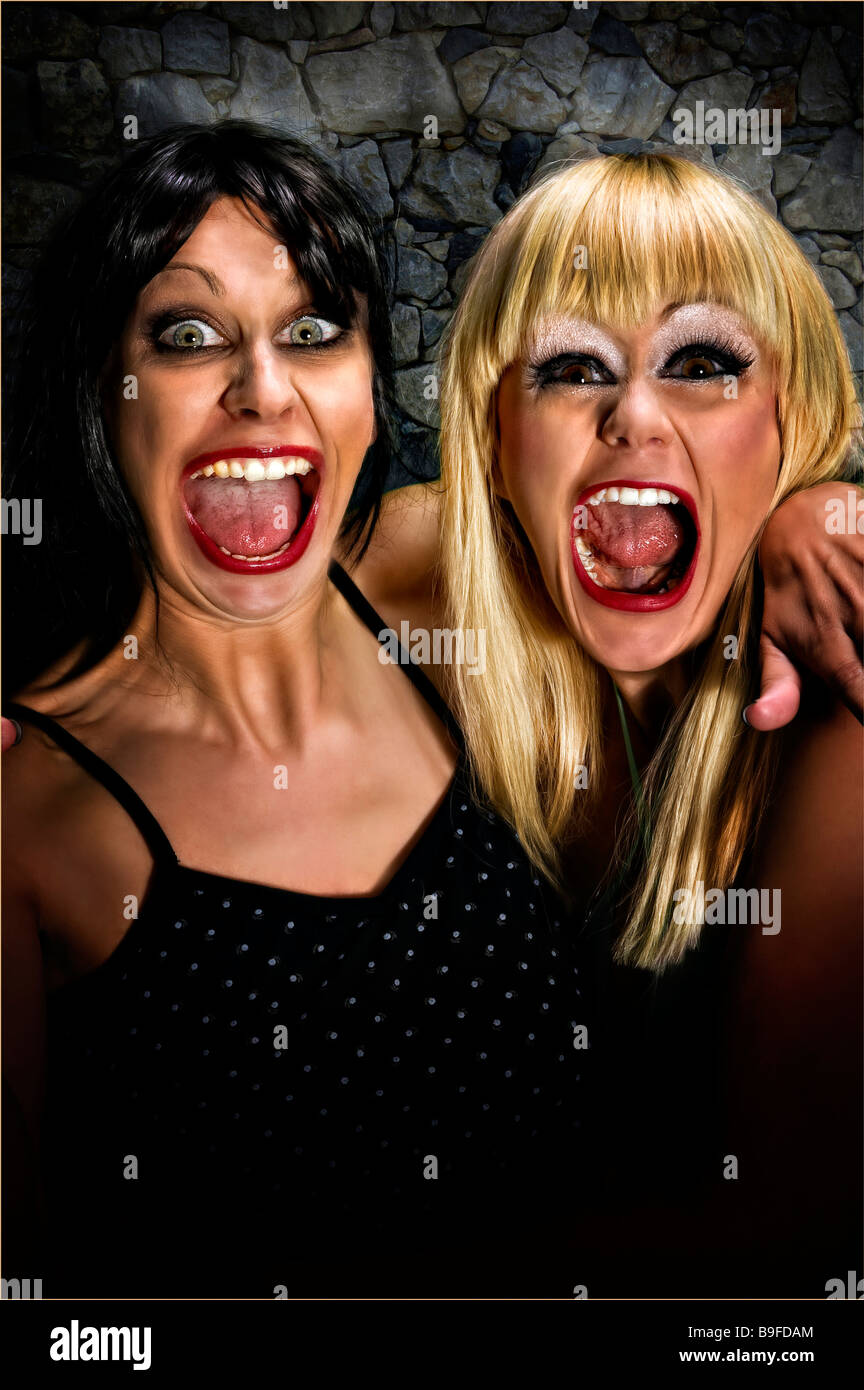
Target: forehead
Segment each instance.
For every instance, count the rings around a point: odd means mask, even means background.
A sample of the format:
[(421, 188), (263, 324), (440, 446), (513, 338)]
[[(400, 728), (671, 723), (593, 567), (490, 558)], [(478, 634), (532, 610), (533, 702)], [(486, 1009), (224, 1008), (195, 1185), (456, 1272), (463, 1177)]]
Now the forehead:
[(187, 240), (177, 253), (179, 258), (185, 250), (201, 248), (216, 252), (221, 248), (237, 240), (257, 242), (264, 238), (271, 246), (278, 238), (261, 209), (251, 209), (240, 198), (224, 195), (214, 199)]
[(145, 288), (145, 292), (182, 287), (183, 283), (197, 280), (198, 287), (218, 296), (234, 292), (242, 293), (254, 283), (256, 293), (265, 293), (268, 285), (284, 293), (286, 278), (296, 281), (296, 268), (286, 247), (279, 244), (278, 236), (259, 211), (251, 211), (239, 198), (221, 197), (209, 207), (190, 235), (165, 266), (161, 268)]

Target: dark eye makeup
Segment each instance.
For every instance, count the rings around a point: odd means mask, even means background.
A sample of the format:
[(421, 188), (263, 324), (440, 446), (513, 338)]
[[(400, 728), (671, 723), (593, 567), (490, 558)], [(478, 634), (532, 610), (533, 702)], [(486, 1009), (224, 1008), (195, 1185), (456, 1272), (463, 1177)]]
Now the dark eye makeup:
[[(743, 354), (740, 348), (730, 342), (706, 338), (688, 342), (669, 355), (657, 374), (664, 379), (697, 383), (721, 379), (725, 376), (739, 377), (754, 363), (755, 357)], [(616, 377), (609, 367), (596, 356), (576, 353), (560, 353), (543, 361), (530, 363), (528, 367), (528, 384), (538, 389), (557, 386), (597, 387), (616, 384)]]
[[(732, 342), (707, 339), (691, 342), (676, 350), (667, 360), (660, 375), (691, 381), (710, 380), (717, 376), (741, 376), (755, 361), (754, 355), (744, 355)], [(683, 369), (695, 365), (695, 371), (691, 374)], [(674, 367), (682, 368), (680, 372), (672, 371)], [(709, 367), (711, 371), (705, 372), (704, 367)]]
[[(153, 351), (178, 357), (197, 357), (221, 350), (226, 346), (226, 333), (216, 325), (207, 313), (190, 304), (178, 304), (155, 311), (145, 319), (141, 333)], [(310, 307), (288, 314), (274, 336), (297, 328), (297, 337), (280, 344), (283, 348), (315, 353), (331, 348), (351, 334), (351, 325), (338, 322)], [(206, 343), (206, 330), (224, 339), (217, 343)]]

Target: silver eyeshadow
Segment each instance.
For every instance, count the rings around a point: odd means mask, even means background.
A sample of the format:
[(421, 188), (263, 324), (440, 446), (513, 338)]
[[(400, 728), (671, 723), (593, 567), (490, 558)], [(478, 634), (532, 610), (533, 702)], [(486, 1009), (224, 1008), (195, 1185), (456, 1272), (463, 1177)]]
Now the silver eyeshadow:
[(537, 364), (568, 353), (596, 355), (613, 373), (620, 376), (626, 371), (626, 360), (613, 339), (594, 322), (563, 316), (548, 317), (539, 322), (529, 342), (526, 355), (529, 362)]
[[(680, 306), (672, 311), (654, 334), (647, 355), (646, 366), (649, 371), (657, 371), (675, 351), (691, 342), (703, 340), (719, 340), (746, 360), (758, 358), (757, 345), (737, 313), (720, 304), (694, 303)], [(527, 361), (536, 366), (559, 355), (576, 354), (595, 355), (619, 378), (627, 375), (628, 361), (617, 342), (595, 322), (561, 315), (548, 317), (539, 322), (529, 340), (526, 355)]]
[(741, 358), (755, 362), (758, 356), (757, 344), (736, 312), (721, 305), (705, 303), (685, 304), (671, 312), (653, 337), (646, 364), (649, 370), (655, 370), (663, 365), (676, 350), (692, 342), (701, 340), (718, 341), (737, 353)]

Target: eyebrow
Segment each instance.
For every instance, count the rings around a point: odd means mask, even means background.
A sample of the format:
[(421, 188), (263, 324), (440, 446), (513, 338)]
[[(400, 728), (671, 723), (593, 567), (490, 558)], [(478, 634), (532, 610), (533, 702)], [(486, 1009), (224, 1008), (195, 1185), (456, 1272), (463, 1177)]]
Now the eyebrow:
[[(217, 275), (204, 267), (190, 263), (172, 261), (159, 271), (154, 279), (168, 271), (178, 270), (183, 271), (190, 271), (202, 277), (213, 295), (219, 297), (224, 297), (226, 293), (225, 287)], [(295, 273), (289, 277), (289, 285), (293, 286), (300, 283), (299, 278)]]
[(184, 262), (173, 261), (162, 268), (159, 274), (164, 274), (165, 272), (177, 270), (194, 272), (202, 277), (214, 296), (223, 296), (226, 292), (223, 284), (215, 273), (200, 266)]

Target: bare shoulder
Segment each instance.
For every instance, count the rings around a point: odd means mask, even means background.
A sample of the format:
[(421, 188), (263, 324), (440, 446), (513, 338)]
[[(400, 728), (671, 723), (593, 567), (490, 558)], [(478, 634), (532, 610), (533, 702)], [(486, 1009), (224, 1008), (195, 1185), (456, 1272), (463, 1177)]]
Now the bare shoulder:
[(440, 527), (441, 489), (439, 484), (418, 484), (386, 494), (379, 520), (366, 553), (354, 572), (354, 578), (366, 597), (392, 623), (405, 618), (419, 626), (434, 626), (437, 574), (440, 555)]
[[(7, 881), (22, 891), (30, 884), (35, 892), (45, 846), (58, 828), (58, 822), (70, 815), (88, 788), (89, 780), (83, 770), (36, 727), (22, 720), (22, 738), (17, 746), (3, 755), (2, 799), (5, 870)], [(36, 701), (22, 698), (22, 702), (37, 708)]]
[[(22, 891), (30, 885), (35, 893), (55, 876), (45, 874), (45, 866), (82, 824), (95, 794), (93, 778), (48, 735), (28, 719), (21, 719), (22, 735), (20, 743), (2, 755), (3, 831), (6, 873)], [(63, 667), (70, 665), (68, 659), (17, 694), (16, 703), (55, 720), (87, 744), (89, 729), (98, 718), (105, 695), (103, 672), (97, 667), (72, 680), (62, 681)]]

